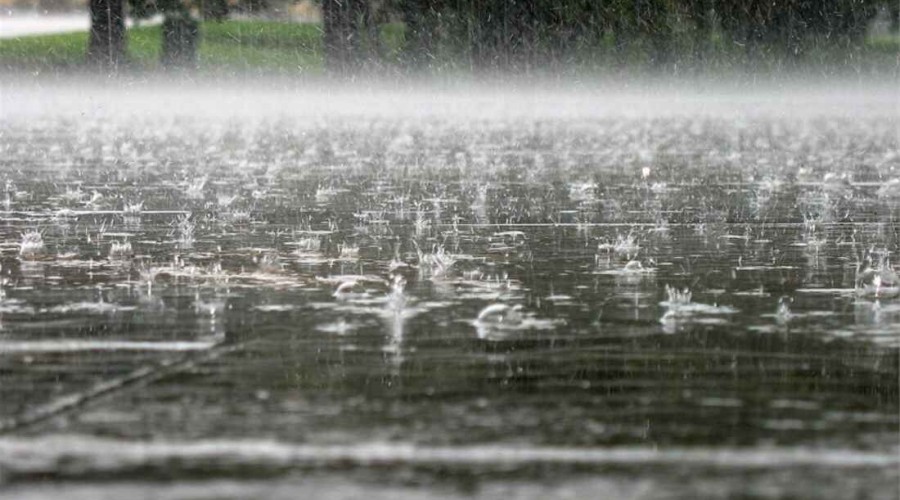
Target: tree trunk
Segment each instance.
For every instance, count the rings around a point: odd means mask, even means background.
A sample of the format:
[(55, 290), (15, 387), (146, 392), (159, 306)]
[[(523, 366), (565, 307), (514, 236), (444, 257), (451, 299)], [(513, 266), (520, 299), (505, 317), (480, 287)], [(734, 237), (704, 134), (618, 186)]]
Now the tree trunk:
[(474, 0), (471, 4), (468, 14), (473, 25), (472, 56), (473, 66), (476, 71), (482, 71), (488, 73), (508, 68), (510, 60), (510, 48), (513, 42), (508, 38), (510, 21), (508, 13), (510, 0)]
[(426, 0), (404, 0), (401, 6), (405, 29), (404, 61), (412, 69), (419, 70), (426, 69), (432, 60), (435, 48), (435, 40), (437, 25), (435, 17), (433, 2)]
[(330, 72), (338, 74), (347, 73), (356, 68), (360, 61), (362, 46), (361, 40), (363, 27), (370, 22), (368, 6), (365, 0), (323, 0), (322, 4), (324, 53), (326, 69)]
[(890, 25), (889, 30), (891, 34), (896, 35), (900, 35), (900, 2), (894, 1), (890, 3), (888, 8), (888, 12), (890, 19)]
[(206, 0), (201, 3), (201, 14), (203, 19), (218, 22), (224, 21), (228, 16), (230, 8), (227, 0)]
[(123, 62), (125, 51), (125, 27), (123, 7), (124, 0), (89, 0), (91, 23), (90, 37), (87, 54), (88, 62), (108, 69), (115, 69)]
[(194, 69), (197, 65), (197, 49), (199, 38), (199, 23), (187, 12), (167, 13), (162, 26), (162, 45), (161, 62), (163, 66), (169, 69)]
[(666, 70), (671, 60), (672, 29), (669, 18), (668, 6), (661, 0), (640, 0), (635, 3), (636, 15), (640, 36), (649, 41), (648, 54), (651, 68), (657, 70)]
[(322, 7), (323, 37), (323, 53), (326, 70), (330, 71), (334, 71), (343, 69), (345, 51), (343, 35), (342, 17), (343, 15), (342, 2), (339, 0), (322, 0)]
[(691, 0), (689, 7), (689, 13), (690, 17), (693, 22), (692, 39), (692, 59), (697, 68), (701, 67), (706, 61), (710, 47), (712, 34), (712, 24), (711, 13), (713, 9), (712, 0)]

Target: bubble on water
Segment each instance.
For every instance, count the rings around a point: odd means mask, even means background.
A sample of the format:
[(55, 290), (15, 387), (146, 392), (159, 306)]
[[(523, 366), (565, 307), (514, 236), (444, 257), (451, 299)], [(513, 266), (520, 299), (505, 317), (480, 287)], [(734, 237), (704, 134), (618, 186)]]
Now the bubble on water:
[(191, 215), (183, 215), (178, 218), (175, 224), (176, 228), (176, 242), (179, 248), (186, 249), (192, 248), (195, 240), (194, 239), (195, 224), (191, 219)]
[(60, 199), (65, 202), (70, 203), (80, 203), (85, 196), (84, 192), (83, 192), (79, 186), (74, 188), (68, 187), (66, 188), (65, 192), (60, 195)]
[(109, 254), (109, 258), (112, 260), (129, 258), (133, 256), (133, 252), (131, 243), (127, 241), (115, 241), (111, 243)]
[(900, 200), (900, 178), (892, 178), (881, 186), (877, 192), (877, 196), (880, 198), (895, 201)]
[(144, 201), (138, 202), (125, 204), (122, 211), (124, 216), (137, 216), (142, 213), (143, 209)]
[(408, 298), (404, 291), (407, 283), (405, 278), (399, 275), (395, 275), (392, 279), (390, 290), (387, 297), (386, 305), (388, 309), (396, 311), (402, 311), (406, 306), (408, 302)]
[(257, 265), (258, 272), (265, 273), (278, 273), (283, 270), (283, 266), (277, 253), (273, 252), (265, 252), (259, 255), (254, 256), (254, 260)]
[(221, 193), (217, 195), (217, 206), (221, 209), (227, 209), (233, 204), (240, 198), (237, 194), (230, 195)]
[(233, 209), (228, 214), (228, 219), (234, 224), (242, 225), (250, 223), (252, 221), (251, 212), (248, 210)]
[(451, 269), (458, 261), (457, 256), (446, 251), (443, 245), (435, 245), (430, 252), (423, 251), (416, 245), (418, 260), (417, 268), (422, 279), (432, 279), (441, 278), (447, 276)]
[(22, 233), (22, 238), (19, 247), (19, 255), (25, 259), (33, 259), (38, 257), (43, 254), (45, 250), (45, 246), (42, 233), (36, 230), (33, 230)]
[(351, 261), (359, 260), (360, 246), (349, 243), (338, 244), (338, 251), (339, 253), (338, 260)]
[(615, 242), (606, 242), (598, 244), (598, 254), (596, 258), (600, 258), (599, 252), (603, 252), (607, 254), (613, 254), (618, 258), (624, 259), (630, 261), (636, 258), (641, 249), (637, 236), (633, 230), (628, 233), (623, 235), (621, 234), (617, 235)]
[(338, 335), (346, 335), (360, 327), (360, 324), (346, 321), (344, 318), (340, 318), (339, 320), (322, 324), (316, 326), (316, 330), (327, 333), (330, 333)]
[(691, 304), (692, 294), (689, 288), (678, 289), (667, 284), (665, 287), (665, 291), (667, 296), (667, 301), (662, 304), (672, 308), (681, 307)]
[(856, 290), (858, 295), (863, 297), (882, 298), (892, 298), (900, 295), (900, 280), (897, 273), (885, 258), (880, 264), (875, 267), (868, 267), (857, 274), (856, 281)]
[(502, 304), (492, 304), (480, 310), (476, 321), (486, 324), (502, 324), (515, 326), (520, 324), (524, 318), (522, 312), (523, 306), (519, 304), (514, 305)]
[(778, 304), (775, 314), (776, 321), (780, 324), (785, 324), (789, 322), (794, 316), (789, 306), (793, 299), (789, 297), (780, 297)]
[(321, 250), (322, 242), (319, 237), (309, 236), (298, 238), (292, 245), (296, 247), (295, 252), (299, 255), (305, 255), (318, 253)]
[(680, 289), (666, 285), (666, 292), (667, 300), (660, 303), (666, 310), (660, 320), (666, 333), (673, 333), (683, 326), (690, 324), (726, 324), (727, 320), (721, 316), (738, 314), (738, 310), (729, 306), (715, 305), (693, 302), (693, 292), (687, 288)]
[(651, 267), (645, 267), (641, 261), (637, 260), (629, 260), (624, 266), (621, 271), (627, 274), (640, 274), (651, 273), (656, 271), (656, 269)]
[(204, 198), (204, 189), (208, 181), (208, 177), (204, 176), (199, 178), (188, 181), (184, 189), (184, 194), (187, 199), (194, 200), (200, 200)]
[(479, 339), (490, 340), (502, 340), (514, 335), (530, 331), (550, 330), (566, 323), (563, 319), (549, 319), (536, 317), (534, 313), (525, 311), (524, 305), (518, 304), (493, 303), (483, 308), (472, 323)]
[(344, 190), (340, 190), (330, 186), (321, 186), (317, 188), (314, 197), (316, 202), (322, 204), (329, 203), (334, 197), (343, 192), (345, 192)]
[(431, 227), (431, 221), (426, 218), (426, 212), (418, 208), (415, 213), (414, 229), (417, 237), (421, 237), (430, 231)]

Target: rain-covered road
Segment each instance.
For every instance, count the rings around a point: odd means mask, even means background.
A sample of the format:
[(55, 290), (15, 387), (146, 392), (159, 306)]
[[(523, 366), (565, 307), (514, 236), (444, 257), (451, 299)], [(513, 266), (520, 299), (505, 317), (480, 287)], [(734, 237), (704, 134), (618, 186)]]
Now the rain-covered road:
[(750, 92), (662, 90), (485, 93), (228, 89), (205, 93), (196, 89), (35, 90), (5, 85), (0, 130), (2, 293), (0, 311), (0, 492), (15, 498), (125, 496), (193, 498), (289, 497), (299, 491), (330, 497), (373, 496), (583, 497), (587, 492), (622, 498), (725, 496), (824, 498), (896, 498), (898, 491), (898, 347), (900, 343), (900, 281), (893, 269), (900, 235), (900, 141), (895, 94), (885, 89)]

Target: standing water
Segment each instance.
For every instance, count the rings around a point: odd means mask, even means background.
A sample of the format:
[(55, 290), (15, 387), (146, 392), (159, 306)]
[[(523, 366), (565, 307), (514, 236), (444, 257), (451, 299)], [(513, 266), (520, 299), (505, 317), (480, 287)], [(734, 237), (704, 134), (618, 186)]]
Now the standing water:
[(898, 493), (898, 351), (900, 344), (900, 280), (895, 269), (900, 232), (900, 143), (896, 89), (739, 91), (633, 90), (412, 91), (191, 89), (30, 89), (9, 85), (1, 94), (0, 171), (4, 188), (0, 228), (0, 497), (128, 498), (142, 495), (166, 498), (351, 497), (691, 498), (696, 497), (896, 498)]

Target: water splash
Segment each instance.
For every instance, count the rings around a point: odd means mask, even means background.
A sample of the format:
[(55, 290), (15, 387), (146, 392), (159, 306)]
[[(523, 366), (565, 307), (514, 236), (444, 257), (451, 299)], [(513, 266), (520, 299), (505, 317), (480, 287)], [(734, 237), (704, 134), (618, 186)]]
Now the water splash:
[(32, 230), (22, 234), (22, 238), (19, 247), (19, 255), (24, 259), (35, 259), (44, 254), (45, 246), (42, 233), (36, 230)]

